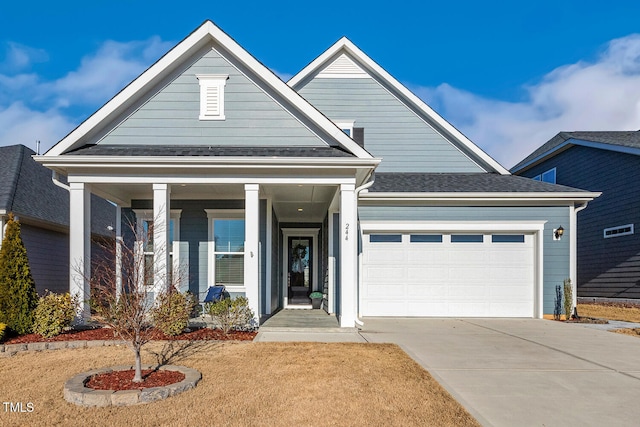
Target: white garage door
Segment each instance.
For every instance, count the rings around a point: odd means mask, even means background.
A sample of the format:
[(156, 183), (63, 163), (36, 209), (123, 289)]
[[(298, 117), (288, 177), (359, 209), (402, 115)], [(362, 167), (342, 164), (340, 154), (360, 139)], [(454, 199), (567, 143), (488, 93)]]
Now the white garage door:
[(363, 280), (361, 316), (439, 316), (462, 317), (534, 317), (534, 236), (530, 234), (450, 233), (415, 234), (407, 233), (385, 234), (372, 232), (363, 236)]

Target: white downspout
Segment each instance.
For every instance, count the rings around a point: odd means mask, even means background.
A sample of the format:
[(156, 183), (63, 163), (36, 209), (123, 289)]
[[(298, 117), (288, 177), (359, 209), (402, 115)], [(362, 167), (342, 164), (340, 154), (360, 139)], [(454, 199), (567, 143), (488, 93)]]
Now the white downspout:
[[(358, 257), (358, 284), (357, 291), (358, 289), (357, 308), (355, 320), (356, 325), (362, 327), (364, 324), (362, 320), (360, 320), (361, 294), (362, 280), (361, 257)], [(360, 192), (369, 188), (375, 183), (375, 179), (372, 180), (355, 189), (354, 194), (356, 201), (357, 206), (358, 197)]]
[(70, 191), (70, 187), (60, 181), (59, 180), (59, 176), (57, 172), (53, 171), (52, 172), (52, 181), (55, 185), (68, 191)]
[(571, 229), (570, 238), (570, 277), (572, 284), (573, 302), (572, 300), (573, 307), (577, 307), (577, 214), (588, 206), (588, 202), (584, 202), (583, 204), (577, 207), (573, 207), (570, 219), (570, 231)]

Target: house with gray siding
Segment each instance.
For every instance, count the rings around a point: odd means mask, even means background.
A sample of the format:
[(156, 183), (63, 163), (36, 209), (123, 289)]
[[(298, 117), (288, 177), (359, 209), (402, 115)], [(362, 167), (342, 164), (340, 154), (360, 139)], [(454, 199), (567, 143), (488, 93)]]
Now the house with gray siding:
[(576, 132), (560, 132), (512, 168), (512, 173), (525, 177), (601, 192), (601, 196), (589, 203), (589, 207), (578, 215), (577, 242), (577, 295), (581, 297), (640, 298), (640, 236), (636, 231), (640, 209), (640, 150), (640, 131), (580, 131)]
[[(0, 245), (9, 213), (13, 213), (21, 226), (21, 237), (26, 248), (32, 275), (38, 292), (41, 296), (47, 290), (60, 293), (69, 292), (69, 194), (61, 181), (60, 186), (54, 185), (51, 171), (36, 162), (31, 158), (37, 153), (22, 145), (0, 147), (0, 232)], [(115, 223), (115, 208), (104, 200), (93, 197), (94, 211), (92, 225), (94, 236), (108, 236), (107, 226)]]
[[(168, 289), (170, 276), (185, 275), (178, 287), (202, 298), (210, 286), (223, 284), (231, 295), (246, 295), (258, 322), (283, 309), (311, 309), (309, 295), (313, 290), (323, 293), (322, 309), (339, 320), (341, 327), (352, 327), (368, 316), (435, 316), (540, 317), (552, 315), (555, 286), (575, 274), (575, 211), (599, 194), (513, 176), (344, 37), (285, 83), (209, 20), (205, 22), (45, 154), (34, 159), (68, 179), (70, 190), (70, 259), (81, 262), (89, 256), (88, 231), (83, 225), (91, 210), (90, 195), (98, 195), (115, 203), (118, 218), (131, 218), (142, 228), (153, 225), (153, 246), (145, 248), (145, 255), (154, 259), (153, 295)], [(84, 263), (85, 274), (70, 271), (69, 288), (82, 299), (89, 291), (90, 264)], [(122, 226), (117, 222), (116, 237), (123, 235)]]

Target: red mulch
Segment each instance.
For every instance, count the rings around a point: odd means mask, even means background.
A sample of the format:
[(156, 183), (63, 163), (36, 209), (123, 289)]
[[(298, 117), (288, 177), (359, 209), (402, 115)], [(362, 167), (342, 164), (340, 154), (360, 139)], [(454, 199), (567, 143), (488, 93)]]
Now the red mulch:
[(186, 377), (183, 373), (175, 371), (165, 370), (152, 370), (142, 370), (143, 382), (132, 382), (135, 370), (126, 370), (109, 372), (92, 376), (86, 384), (86, 387), (97, 390), (113, 390), (117, 391), (124, 390), (141, 390), (147, 388), (164, 386), (182, 381)]
[[(111, 328), (95, 328), (97, 329), (79, 330), (73, 330), (65, 332), (52, 338), (45, 338), (38, 334), (27, 334), (15, 337), (8, 338), (3, 344), (20, 344), (38, 342), (69, 341), (76, 340), (117, 340), (119, 339)], [(149, 331), (151, 340), (224, 340), (247, 341), (253, 340), (257, 332), (253, 331), (231, 331), (227, 336), (220, 330), (216, 329), (204, 328), (194, 329), (192, 328), (191, 332), (183, 333), (176, 336), (167, 336), (160, 331), (153, 329)]]

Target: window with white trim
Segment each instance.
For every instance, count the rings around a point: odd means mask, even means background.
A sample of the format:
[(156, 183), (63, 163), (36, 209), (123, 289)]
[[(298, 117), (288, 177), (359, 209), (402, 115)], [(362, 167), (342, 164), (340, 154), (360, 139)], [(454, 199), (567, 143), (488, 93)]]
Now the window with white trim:
[(336, 121), (335, 124), (345, 133), (350, 137), (353, 138), (353, 132), (355, 121)]
[(210, 248), (208, 260), (210, 285), (224, 285), (229, 291), (244, 291), (244, 271), (245, 217), (244, 210), (236, 209), (215, 210), (206, 209), (209, 225), (209, 236)]
[(195, 76), (198, 78), (200, 87), (200, 109), (199, 120), (225, 120), (224, 88), (229, 75), (207, 75), (199, 74)]
[[(154, 251), (153, 233), (148, 232), (153, 229), (153, 210), (144, 210), (134, 209), (136, 217), (137, 236), (145, 236), (145, 241), (141, 242), (141, 248), (144, 255), (145, 264), (152, 265), (153, 261)], [(180, 234), (179, 229), (181, 213), (182, 209), (173, 209), (170, 211), (169, 232), (169, 240), (167, 244), (169, 252), (169, 260), (171, 267), (169, 270), (169, 283), (172, 283), (172, 277), (178, 277), (179, 273), (179, 239)], [(153, 279), (151, 276), (151, 283)]]
[(634, 234), (634, 224), (627, 224), (623, 225), (614, 227), (606, 228), (603, 231), (603, 238), (608, 238), (619, 237)]

